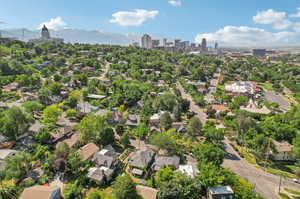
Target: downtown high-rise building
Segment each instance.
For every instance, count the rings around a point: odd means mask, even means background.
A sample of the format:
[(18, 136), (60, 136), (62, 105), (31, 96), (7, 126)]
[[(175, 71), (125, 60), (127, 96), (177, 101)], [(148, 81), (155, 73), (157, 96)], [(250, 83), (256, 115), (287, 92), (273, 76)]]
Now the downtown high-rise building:
[(149, 49), (153, 48), (152, 47), (152, 40), (150, 36), (151, 35), (145, 34), (144, 34), (141, 39), (142, 48)]
[(205, 38), (203, 38), (201, 44), (201, 50), (203, 51), (207, 51), (207, 42)]

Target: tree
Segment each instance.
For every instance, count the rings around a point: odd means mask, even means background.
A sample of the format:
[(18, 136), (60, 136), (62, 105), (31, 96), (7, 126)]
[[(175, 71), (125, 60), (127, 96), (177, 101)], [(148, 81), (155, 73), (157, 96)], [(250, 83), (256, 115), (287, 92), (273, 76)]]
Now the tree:
[(59, 142), (55, 150), (55, 152), (54, 152), (57, 158), (61, 157), (62, 158), (66, 158), (68, 155), (70, 151), (69, 146), (64, 142)]
[(294, 145), (293, 149), (293, 153), (298, 162), (300, 163), (300, 135), (299, 133), (295, 139), (294, 138), (293, 145)]
[(202, 124), (200, 120), (195, 116), (189, 120), (189, 123), (186, 129), (186, 132), (192, 137), (194, 137), (200, 135), (201, 130), (202, 126)]
[(202, 144), (200, 145), (199, 145), (195, 152), (195, 155), (198, 161), (201, 163), (205, 164), (212, 163), (217, 166), (219, 166), (223, 163), (224, 155), (224, 151), (216, 145), (210, 144)]
[(7, 136), (10, 140), (16, 140), (18, 136), (22, 135), (22, 134), (26, 133), (32, 120), (30, 117), (19, 108), (17, 107), (13, 107), (9, 109), (0, 114), (0, 129), (3, 135)]
[(166, 113), (163, 113), (160, 119), (160, 125), (164, 130), (168, 130), (171, 126), (172, 124), (172, 120), (170, 114), (168, 112), (164, 112)]
[(103, 192), (100, 190), (93, 188), (89, 190), (85, 198), (86, 199), (101, 199), (105, 198), (103, 196)]
[(1, 182), (0, 183), (0, 199), (18, 199), (17, 194), (17, 187), (15, 185), (11, 184), (7, 184), (7, 183), (5, 184)]
[(32, 113), (40, 111), (43, 109), (43, 105), (35, 101), (27, 101), (23, 103), (22, 106), (24, 107), (27, 112)]
[(146, 124), (144, 123), (140, 123), (136, 129), (135, 128), (135, 132), (134, 130), (136, 136), (140, 139), (142, 139), (148, 134), (149, 130)]
[(31, 158), (30, 154), (24, 152), (20, 152), (12, 156), (8, 157), (5, 161), (5, 165), (4, 172), (6, 181), (7, 180), (16, 179), (17, 181), (22, 180), (25, 175), (30, 171), (31, 167)]
[(128, 147), (130, 144), (130, 135), (129, 137), (128, 133), (125, 133), (121, 136), (120, 141), (120, 142), (124, 148), (128, 148)]
[(93, 114), (87, 114), (81, 121), (78, 127), (78, 129), (80, 132), (80, 138), (83, 143), (87, 143), (91, 141), (96, 143), (100, 145), (107, 145), (113, 143), (114, 139), (114, 133), (112, 129), (105, 118), (106, 117), (96, 116)]
[(47, 124), (55, 124), (57, 122), (58, 118), (61, 114), (62, 111), (61, 110), (58, 106), (59, 105), (54, 104), (52, 105), (51, 105), (45, 108), (43, 112), (43, 117), (42, 121)]
[(131, 178), (128, 174), (126, 174), (122, 176), (118, 176), (116, 180), (113, 184), (113, 192), (116, 198), (117, 199), (137, 199), (139, 198), (137, 193), (136, 186), (132, 179)]
[(172, 150), (174, 150), (175, 146), (175, 144), (172, 139), (170, 139), (169, 135), (168, 135), (165, 133), (156, 133), (158, 134), (153, 134), (150, 138), (150, 143), (156, 146), (161, 149)]
[(204, 127), (203, 129), (204, 135), (205, 136), (207, 141), (212, 143), (219, 144), (221, 143), (224, 138), (224, 130), (222, 129), (218, 129), (216, 128), (214, 123), (208, 121)]
[(48, 143), (51, 137), (51, 135), (48, 129), (47, 128), (44, 128), (40, 129), (38, 133), (35, 136), (34, 134), (34, 138), (38, 143), (42, 144), (44, 144)]
[(76, 182), (72, 184), (72, 183), (66, 185), (66, 186), (63, 191), (63, 193), (64, 199), (82, 199), (83, 195), (82, 192), (83, 188), (79, 183), (77, 180)]
[(238, 96), (234, 97), (232, 103), (230, 105), (231, 108), (235, 109), (239, 109), (240, 106), (246, 105), (249, 100), (247, 96), (240, 95), (242, 96)]
[(201, 182), (196, 179), (193, 179), (181, 173), (175, 173), (173, 178), (165, 183), (159, 188), (160, 190), (158, 194), (158, 199), (169, 199), (173, 198), (188, 199), (198, 199), (201, 194), (202, 190)]

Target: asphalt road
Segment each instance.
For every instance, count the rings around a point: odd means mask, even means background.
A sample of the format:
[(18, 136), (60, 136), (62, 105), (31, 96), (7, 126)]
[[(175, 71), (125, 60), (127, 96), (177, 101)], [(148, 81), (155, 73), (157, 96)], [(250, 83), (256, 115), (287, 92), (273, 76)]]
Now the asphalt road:
[[(229, 169), (237, 175), (245, 179), (254, 185), (255, 191), (259, 194), (266, 199), (280, 199), (277, 193), (279, 189), (280, 177), (263, 171), (263, 170), (257, 168), (250, 164), (238, 155), (238, 154), (231, 146), (227, 140), (225, 140), (224, 143), (226, 155), (225, 156), (224, 162), (222, 166)], [(181, 85), (177, 82), (177, 88), (181, 92), (182, 98), (190, 101), (190, 107), (191, 111), (195, 112), (198, 118), (200, 119), (202, 123), (205, 123), (207, 119), (206, 113), (202, 112), (200, 108), (193, 102), (191, 95), (185, 92)], [(293, 182), (289, 179), (282, 178), (282, 186), (288, 187), (295, 190), (300, 190), (300, 185)]]
[(279, 104), (279, 106), (283, 108), (283, 109), (287, 109), (290, 108), (290, 104), (289, 103), (285, 98), (280, 95), (278, 95), (273, 91), (266, 91), (265, 89), (265, 97), (267, 101), (271, 102), (275, 102)]
[[(226, 139), (224, 142), (226, 153), (224, 162), (222, 166), (229, 169), (239, 176), (247, 180), (254, 185), (256, 192), (260, 194), (263, 198), (268, 199), (281, 199), (277, 194), (279, 189), (280, 177), (263, 171), (263, 170), (257, 168), (250, 164), (240, 157), (236, 151), (232, 147)], [(282, 186), (288, 187), (300, 191), (300, 184), (297, 184), (288, 179), (282, 178)]]
[(202, 124), (206, 124), (205, 123), (207, 119), (207, 114), (200, 110), (200, 108), (196, 105), (192, 99), (191, 95), (185, 92), (183, 87), (179, 84), (181, 83), (177, 83), (177, 88), (180, 92), (183, 99), (188, 99), (186, 100), (190, 101), (190, 110), (193, 111), (202, 123)]

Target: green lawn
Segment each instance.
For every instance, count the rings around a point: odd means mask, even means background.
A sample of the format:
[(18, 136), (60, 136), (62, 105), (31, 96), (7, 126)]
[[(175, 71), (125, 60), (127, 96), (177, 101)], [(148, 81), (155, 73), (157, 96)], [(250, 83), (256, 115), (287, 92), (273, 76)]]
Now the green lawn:
[(267, 90), (272, 91), (274, 90), (273, 85), (272, 83), (261, 83), (260, 85)]
[(279, 193), (279, 194), (281, 198), (282, 199), (293, 199), (291, 198), (286, 194), (282, 193), (281, 193)]
[(242, 147), (235, 143), (232, 143), (235, 149), (237, 149), (239, 153), (243, 155), (247, 162), (251, 164), (257, 164), (256, 160), (249, 152), (248, 153), (244, 147)]
[(292, 189), (286, 188), (284, 188), (285, 192), (286, 190), (287, 192), (297, 196), (300, 196), (300, 191), (296, 191)]

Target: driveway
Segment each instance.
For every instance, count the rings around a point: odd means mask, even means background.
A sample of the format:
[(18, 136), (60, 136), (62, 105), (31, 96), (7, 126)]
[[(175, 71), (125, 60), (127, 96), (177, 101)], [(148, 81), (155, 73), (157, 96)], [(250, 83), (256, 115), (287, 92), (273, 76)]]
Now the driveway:
[[(268, 199), (281, 199), (277, 194), (279, 189), (280, 177), (263, 171), (263, 170), (257, 168), (247, 162), (238, 155), (238, 154), (229, 143), (226, 139), (224, 142), (226, 153), (224, 162), (222, 166), (229, 169), (239, 176), (247, 180), (254, 185), (255, 191), (260, 194), (263, 198)], [(297, 184), (288, 179), (282, 178), (282, 186), (288, 187), (295, 190), (300, 190), (300, 185)]]

